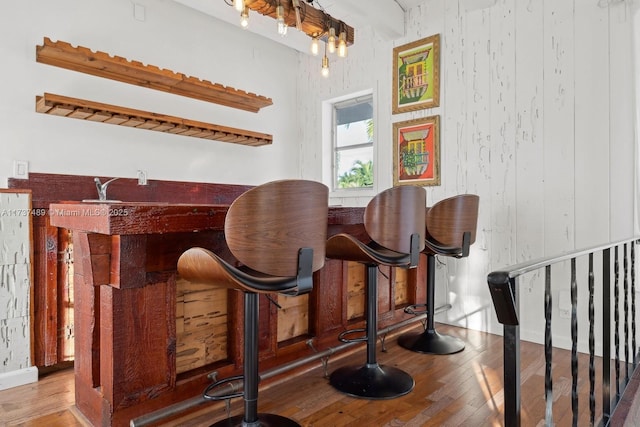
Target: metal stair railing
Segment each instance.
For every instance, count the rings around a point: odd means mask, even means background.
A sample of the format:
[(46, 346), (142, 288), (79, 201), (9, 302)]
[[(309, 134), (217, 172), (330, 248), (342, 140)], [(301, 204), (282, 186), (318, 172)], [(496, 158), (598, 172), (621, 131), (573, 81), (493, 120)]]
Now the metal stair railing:
[[(552, 342), (551, 335), (552, 315), (551, 268), (556, 264), (570, 260), (571, 328), (571, 356), (572, 388), (571, 392), (572, 424), (578, 426), (578, 360), (577, 356), (578, 304), (578, 280), (576, 272), (576, 259), (588, 256), (588, 271), (586, 276), (588, 284), (589, 352), (589, 425), (608, 426), (613, 412), (621, 397), (633, 371), (638, 367), (638, 348), (636, 344), (636, 300), (635, 275), (636, 245), (640, 244), (639, 237), (629, 239), (514, 265), (489, 273), (487, 279), (498, 321), (503, 324), (504, 380), (504, 426), (517, 427), (521, 425), (520, 331), (519, 279), (527, 273), (545, 270), (545, 288), (544, 297), (545, 331), (544, 349), (545, 355), (545, 425), (553, 426)], [(597, 319), (602, 322), (602, 414), (596, 414), (595, 341), (594, 327)], [(602, 291), (601, 318), (595, 319), (594, 291), (596, 286), (596, 278), (594, 274), (594, 255), (602, 255), (602, 275), (600, 284)], [(615, 370), (614, 384), (611, 381), (611, 363), (613, 359)], [(611, 331), (614, 335), (614, 354), (612, 359)], [(623, 358), (619, 355), (623, 339)], [(610, 298), (612, 288), (614, 296), (613, 305)], [(624, 263), (620, 272), (620, 258)], [(621, 305), (623, 318), (619, 319)], [(612, 248), (614, 270), (612, 271)], [(624, 362), (624, 373), (620, 367)]]

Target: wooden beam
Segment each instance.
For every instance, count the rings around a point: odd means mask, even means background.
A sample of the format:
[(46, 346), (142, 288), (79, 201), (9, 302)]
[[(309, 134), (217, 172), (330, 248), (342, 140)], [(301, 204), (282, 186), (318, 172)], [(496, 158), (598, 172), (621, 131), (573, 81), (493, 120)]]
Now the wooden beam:
[(36, 111), (41, 113), (126, 126), (175, 134), (252, 146), (268, 145), (272, 143), (271, 135), (202, 122), (150, 112), (85, 100), (46, 93), (42, 96), (36, 96)]
[[(302, 31), (310, 37), (319, 37), (325, 41), (329, 28), (334, 28), (337, 37), (341, 31), (345, 31), (347, 45), (352, 45), (354, 42), (354, 36), (355, 32), (353, 28), (343, 22), (332, 17), (324, 11), (315, 8), (310, 5), (304, 0), (299, 0)], [(276, 19), (276, 9), (278, 0), (245, 0), (246, 6), (251, 10), (266, 16)], [(284, 19), (286, 24), (292, 27), (296, 27), (296, 16), (292, 0), (279, 0), (284, 9)]]
[(53, 42), (45, 36), (42, 46), (36, 46), (36, 58), (37, 62), (43, 63), (135, 85), (145, 87), (209, 102), (253, 112), (258, 112), (261, 108), (272, 105), (273, 101), (269, 98), (185, 75), (151, 65), (146, 65), (138, 61), (130, 61), (124, 58), (101, 52), (94, 52), (85, 47), (75, 47), (64, 41)]

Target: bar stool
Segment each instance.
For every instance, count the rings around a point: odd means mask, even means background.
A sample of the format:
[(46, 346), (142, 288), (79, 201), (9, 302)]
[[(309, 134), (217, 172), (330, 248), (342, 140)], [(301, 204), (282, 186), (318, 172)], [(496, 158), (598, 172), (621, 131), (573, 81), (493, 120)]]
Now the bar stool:
[[(328, 239), (326, 249), (328, 258), (359, 262), (366, 266), (366, 328), (344, 331), (339, 337), (341, 342), (366, 341), (366, 364), (340, 367), (330, 375), (330, 384), (338, 390), (350, 396), (373, 399), (389, 399), (408, 394), (414, 387), (414, 380), (409, 374), (397, 368), (378, 364), (376, 358), (378, 303), (377, 274), (378, 266), (382, 265), (394, 267), (413, 268), (417, 266), (420, 252), (424, 247), (426, 193), (423, 187), (409, 186), (400, 186), (383, 191), (374, 197), (365, 208), (364, 217), (365, 229), (372, 242), (364, 243), (351, 235), (343, 233), (334, 235)], [(348, 335), (357, 332), (364, 332), (366, 336), (348, 339)]]
[(426, 210), (426, 242), (424, 252), (427, 256), (427, 277), (426, 286), (427, 300), (426, 304), (414, 305), (405, 308), (405, 312), (411, 314), (422, 314), (426, 310), (419, 310), (420, 307), (426, 308), (427, 320), (424, 332), (409, 332), (400, 336), (397, 341), (402, 347), (416, 352), (430, 354), (452, 354), (462, 351), (465, 347), (465, 342), (455, 337), (441, 334), (436, 331), (434, 326), (435, 264), (435, 255), (459, 258), (468, 257), (470, 245), (475, 243), (478, 214), (479, 196), (470, 194), (462, 194), (442, 200)]
[(313, 273), (324, 265), (328, 215), (328, 188), (318, 182), (299, 180), (284, 180), (263, 184), (242, 194), (229, 206), (224, 225), (225, 238), (230, 252), (237, 259), (227, 261), (207, 249), (192, 248), (183, 253), (178, 261), (178, 272), (185, 279), (241, 291), (244, 295), (244, 391), (239, 394), (216, 397), (207, 394), (212, 389), (239, 378), (235, 377), (211, 384), (205, 391), (204, 397), (216, 400), (242, 396), (244, 400), (244, 414), (217, 422), (212, 426), (263, 426), (294, 427), (300, 424), (281, 415), (258, 413), (258, 329), (259, 325), (258, 300), (259, 293), (278, 293), (288, 295), (297, 295), (310, 292), (313, 286)]

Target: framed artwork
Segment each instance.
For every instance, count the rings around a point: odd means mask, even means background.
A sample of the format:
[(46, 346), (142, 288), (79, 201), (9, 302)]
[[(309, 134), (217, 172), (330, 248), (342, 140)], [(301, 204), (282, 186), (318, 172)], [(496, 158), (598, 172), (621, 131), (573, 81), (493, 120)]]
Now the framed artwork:
[(439, 68), (440, 46), (440, 36), (438, 34), (407, 44), (393, 48), (393, 103), (392, 110), (393, 114), (439, 106)]
[(414, 185), (433, 186), (440, 185), (440, 171), (439, 116), (432, 116), (423, 118), (400, 122), (393, 124), (393, 135), (394, 139), (393, 148), (393, 185)]

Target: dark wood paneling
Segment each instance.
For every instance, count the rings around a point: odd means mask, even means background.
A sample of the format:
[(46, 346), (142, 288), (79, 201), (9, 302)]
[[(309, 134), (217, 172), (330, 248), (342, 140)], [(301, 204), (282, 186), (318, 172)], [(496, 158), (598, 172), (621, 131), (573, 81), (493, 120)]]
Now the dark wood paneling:
[(58, 229), (49, 225), (48, 216), (34, 216), (33, 231), (34, 261), (33, 259), (34, 285), (33, 299), (34, 315), (32, 320), (34, 328), (34, 365), (39, 366), (48, 366), (64, 361), (58, 357), (58, 315), (59, 311), (58, 292)]

